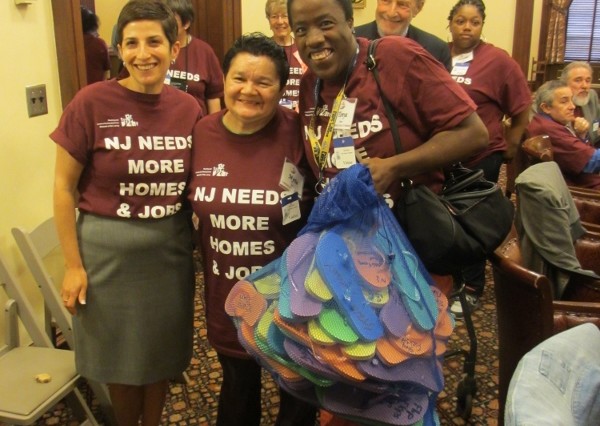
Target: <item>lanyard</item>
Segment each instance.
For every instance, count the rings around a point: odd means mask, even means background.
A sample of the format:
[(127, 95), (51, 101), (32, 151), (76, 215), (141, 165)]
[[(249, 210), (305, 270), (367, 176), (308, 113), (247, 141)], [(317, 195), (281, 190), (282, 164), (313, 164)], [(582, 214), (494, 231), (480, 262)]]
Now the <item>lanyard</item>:
[(319, 93), (321, 88), (321, 80), (317, 78), (314, 95), (315, 99), (314, 106), (314, 111), (310, 121), (309, 127), (307, 132), (314, 158), (319, 169), (319, 178), (317, 184), (317, 188), (323, 184), (324, 178), (323, 173), (333, 137), (335, 124), (340, 107), (342, 102), (345, 97), (345, 89), (349, 76), (356, 64), (359, 49), (357, 45), (356, 53), (346, 73), (344, 83), (341, 88), (334, 101), (330, 117), (322, 141), (319, 141), (315, 130), (316, 126), (316, 119)]

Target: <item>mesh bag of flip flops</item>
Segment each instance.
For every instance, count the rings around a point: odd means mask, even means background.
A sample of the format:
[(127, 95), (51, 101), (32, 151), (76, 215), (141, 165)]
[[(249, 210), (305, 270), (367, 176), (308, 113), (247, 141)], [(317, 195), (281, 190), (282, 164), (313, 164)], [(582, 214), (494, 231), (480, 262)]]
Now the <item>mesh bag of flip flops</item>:
[(235, 322), (241, 344), (270, 372), (281, 387), (290, 393), (340, 416), (366, 424), (406, 425), (419, 424), (439, 424), (435, 409), (437, 394), (444, 388), (441, 360), (454, 325), (445, 296), (437, 289), (384, 200), (375, 193), (369, 171), (363, 165), (355, 165), (343, 171), (331, 181), (317, 200), (306, 225), (282, 256), (236, 284), (227, 298), (225, 309)]

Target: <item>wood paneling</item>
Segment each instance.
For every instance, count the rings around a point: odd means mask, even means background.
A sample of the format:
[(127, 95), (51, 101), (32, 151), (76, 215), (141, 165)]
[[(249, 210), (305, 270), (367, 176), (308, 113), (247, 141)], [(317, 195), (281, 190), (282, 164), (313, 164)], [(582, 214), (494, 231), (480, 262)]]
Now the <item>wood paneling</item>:
[(515, 18), (513, 40), (512, 56), (520, 66), (525, 76), (528, 76), (530, 57), (530, 47), (532, 35), (533, 17), (534, 5), (532, 0), (517, 0)]
[(80, 5), (80, 0), (52, 0), (52, 5), (54, 24), (55, 39), (58, 61), (59, 79), (60, 83), (62, 107), (64, 109), (80, 88), (84, 87), (87, 83), (85, 60), (81, 20)]
[(241, 0), (223, 0), (219, 1), (209, 0), (192, 0), (194, 6), (196, 17), (195, 21), (192, 25), (191, 32), (211, 45), (220, 61), (222, 61), (224, 55), (233, 43), (237, 37), (241, 36)]

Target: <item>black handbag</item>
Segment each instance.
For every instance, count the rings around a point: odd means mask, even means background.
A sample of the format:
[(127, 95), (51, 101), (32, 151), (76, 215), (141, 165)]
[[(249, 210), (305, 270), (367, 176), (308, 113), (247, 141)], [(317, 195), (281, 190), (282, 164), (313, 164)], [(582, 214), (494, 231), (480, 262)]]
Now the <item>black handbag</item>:
[[(441, 193), (437, 195), (424, 185), (414, 185), (409, 181), (404, 181), (405, 193), (397, 202), (396, 217), (419, 256), (429, 271), (438, 274), (454, 274), (467, 266), (483, 260), (499, 246), (508, 234), (512, 226), (514, 214), (514, 205), (502, 192), (501, 188), (495, 183), (485, 179), (482, 170), (471, 170), (458, 164), (449, 169)], [(381, 91), (374, 56), (376, 41), (370, 43), (367, 59), (367, 66), (372, 72), (378, 87), (390, 125), (397, 153), (402, 152), (396, 120), (388, 101)]]

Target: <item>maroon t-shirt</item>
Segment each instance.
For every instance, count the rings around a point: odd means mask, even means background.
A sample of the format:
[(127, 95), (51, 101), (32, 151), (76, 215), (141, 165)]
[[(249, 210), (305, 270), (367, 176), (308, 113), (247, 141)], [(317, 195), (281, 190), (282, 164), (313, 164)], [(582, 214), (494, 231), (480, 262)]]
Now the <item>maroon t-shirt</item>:
[(83, 36), (86, 64), (87, 84), (92, 84), (92, 83), (104, 80), (105, 72), (110, 69), (110, 61), (108, 53), (108, 48), (105, 42), (100, 38), (86, 32)]
[[(207, 325), (209, 342), (218, 352), (235, 357), (249, 357), (238, 341), (233, 321), (224, 311), (225, 300), (234, 284), (241, 279), (280, 256), (306, 221), (312, 198), (307, 191), (301, 201), (302, 218), (283, 226), (281, 201), (283, 189), (279, 186), (283, 165), (286, 158), (300, 168), (305, 175), (309, 175), (299, 130), (298, 114), (283, 107), (278, 107), (278, 112), (265, 128), (251, 135), (234, 135), (223, 126), (222, 119), (226, 110), (205, 117), (195, 126), (191, 179), (187, 196), (199, 220), (201, 246), (203, 257)], [(307, 179), (304, 186), (310, 189), (312, 184)]]
[(293, 109), (297, 110), (298, 106), (300, 86), (301, 78), (306, 69), (306, 65), (302, 61), (299, 55), (297, 47), (295, 43), (290, 46), (282, 46), (286, 54), (290, 69), (289, 75), (284, 93), (281, 100), (287, 100), (291, 101)]
[(208, 110), (206, 100), (209, 99), (222, 98), (224, 89), (223, 74), (218, 60), (211, 46), (202, 40), (197, 38), (192, 38), (190, 43), (181, 49), (175, 63), (170, 66), (165, 82), (168, 84), (176, 86), (183, 81), (187, 87), (186, 91), (196, 98), (202, 109), (203, 115), (208, 115)]
[(596, 173), (584, 173), (583, 170), (586, 165), (594, 154), (595, 148), (583, 142), (562, 124), (555, 121), (549, 116), (542, 113), (538, 113), (533, 118), (527, 128), (530, 136), (548, 135), (551, 139), (554, 160), (559, 166), (567, 184), (582, 187), (600, 189), (600, 176)]
[(56, 129), (49, 136), (84, 167), (78, 186), (80, 196), (78, 206), (80, 210), (104, 216), (126, 218), (159, 218), (175, 214), (181, 207), (182, 197), (189, 171), (193, 127), (200, 116), (200, 108), (191, 96), (166, 85), (160, 94), (152, 95), (135, 92), (123, 87), (115, 80), (109, 80), (82, 88), (67, 106)]
[[(452, 129), (475, 111), (475, 104), (458, 84), (452, 80), (446, 69), (417, 43), (404, 37), (389, 36), (380, 39), (375, 56), (379, 72), (382, 90), (396, 112), (396, 118), (403, 150), (408, 151), (422, 144), (441, 131)], [(357, 98), (357, 104), (352, 124), (351, 132), (357, 159), (378, 157), (386, 158), (396, 154), (390, 127), (376, 82), (365, 64), (369, 40), (358, 38), (359, 52), (355, 66), (348, 79), (345, 89), (346, 98)], [(307, 134), (307, 130), (315, 109), (315, 89), (317, 76), (309, 69), (304, 75), (301, 82), (300, 114), (308, 159), (316, 176), (319, 172)], [(319, 94), (316, 124), (316, 132), (320, 139), (325, 132), (335, 98), (342, 87), (342, 83), (323, 82)], [(441, 186), (443, 175), (441, 171), (415, 176), (413, 180), (418, 183), (424, 183), (436, 190)], [(335, 165), (332, 143), (324, 172), (325, 179), (333, 178), (340, 170)], [(388, 201), (391, 208), (400, 193), (400, 181), (390, 187)]]
[(466, 73), (457, 71), (462, 67), (453, 67), (452, 73), (455, 81), (461, 85), (477, 105), (477, 112), (489, 132), (489, 144), (486, 149), (464, 162), (467, 167), (472, 167), (484, 158), (495, 152), (503, 152), (507, 149), (502, 122), (504, 115), (511, 117), (529, 108), (531, 101), (531, 94), (525, 77), (520, 67), (505, 51), (490, 44), (482, 42), (473, 50), (473, 59), (468, 63)]

